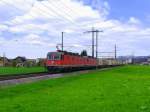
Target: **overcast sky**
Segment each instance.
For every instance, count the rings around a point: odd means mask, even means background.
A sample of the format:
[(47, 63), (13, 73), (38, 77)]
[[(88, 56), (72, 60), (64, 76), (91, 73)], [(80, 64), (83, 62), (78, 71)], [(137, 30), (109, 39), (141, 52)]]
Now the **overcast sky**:
[(91, 51), (91, 47), (87, 45), (91, 45), (91, 34), (82, 33), (89, 30), (93, 27), (100, 30), (103, 30), (104, 32), (99, 34), (99, 52), (108, 52), (114, 50), (114, 46), (116, 43), (118, 51), (118, 55), (129, 55), (133, 54), (138, 55), (150, 55), (150, 1), (148, 0), (0, 0), (0, 55), (2, 56), (3, 52), (5, 52), (6, 56), (10, 58), (13, 58), (17, 56), (25, 56), (29, 58), (45, 57), (47, 52), (56, 50), (56, 45), (61, 43), (61, 32), (64, 31), (65, 50), (75, 52), (79, 52), (84, 49), (86, 49), (90, 55)]

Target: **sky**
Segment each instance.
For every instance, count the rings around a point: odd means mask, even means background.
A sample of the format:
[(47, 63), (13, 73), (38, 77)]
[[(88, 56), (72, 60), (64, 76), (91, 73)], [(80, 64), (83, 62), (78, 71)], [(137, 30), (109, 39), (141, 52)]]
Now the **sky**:
[[(99, 34), (99, 52), (110, 52), (114, 51), (114, 45), (117, 44), (117, 53), (119, 56), (132, 55), (150, 55), (150, 16), (150, 7), (149, 9), (150, 1), (148, 0), (86, 0), (0, 0), (0, 57), (4, 52), (7, 57), (12, 58), (19, 56), (25, 56), (28, 58), (42, 58), (46, 57), (47, 52), (56, 51), (56, 46), (61, 44), (61, 32), (65, 32), (64, 35), (64, 49), (68, 51), (80, 53), (83, 49), (87, 50), (89, 55), (91, 54), (91, 34), (84, 32), (91, 30), (93, 26), (94, 28), (99, 30), (103, 30), (103, 32)], [(114, 54), (105, 53), (107, 54), (100, 53), (99, 56), (103, 56), (108, 55), (113, 56)]]

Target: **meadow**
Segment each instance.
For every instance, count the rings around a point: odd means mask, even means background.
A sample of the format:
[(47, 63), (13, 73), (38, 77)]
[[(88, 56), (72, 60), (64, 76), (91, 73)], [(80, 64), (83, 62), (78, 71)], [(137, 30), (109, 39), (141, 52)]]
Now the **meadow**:
[(69, 76), (61, 78), (54, 79), (37, 82), (8, 87), (0, 87), (0, 112), (150, 112), (150, 66), (124, 66), (122, 67), (117, 67), (112, 69), (104, 70), (97, 70), (75, 76)]
[(20, 68), (14, 67), (0, 67), (0, 76), (3, 75), (14, 75), (15, 74), (16, 75), (21, 74), (34, 73), (42, 72), (46, 72), (46, 69), (43, 67), (18, 67)]

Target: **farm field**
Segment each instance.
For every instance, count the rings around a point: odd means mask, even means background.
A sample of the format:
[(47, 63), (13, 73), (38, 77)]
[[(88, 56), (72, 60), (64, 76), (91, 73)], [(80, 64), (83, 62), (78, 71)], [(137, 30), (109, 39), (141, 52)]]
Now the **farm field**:
[(44, 72), (47, 70), (43, 67), (29, 67), (31, 68), (27, 67), (23, 67), (19, 68), (15, 67), (0, 67), (0, 76), (3, 75), (7, 75), (20, 74), (31, 73), (40, 72)]
[(12, 87), (0, 87), (0, 112), (150, 112), (150, 66), (122, 66), (124, 67), (119, 67), (111, 69), (106, 70), (102, 70), (92, 71), (88, 73), (76, 76), (72, 76), (54, 79), (28, 84), (24, 84)]

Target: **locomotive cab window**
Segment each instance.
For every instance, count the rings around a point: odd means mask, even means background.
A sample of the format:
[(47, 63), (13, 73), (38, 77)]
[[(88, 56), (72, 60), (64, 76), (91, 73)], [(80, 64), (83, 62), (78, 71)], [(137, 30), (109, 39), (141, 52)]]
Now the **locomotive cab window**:
[(61, 60), (62, 56), (62, 54), (60, 53), (56, 53), (52, 52), (54, 53), (48, 53), (47, 58), (49, 60)]

